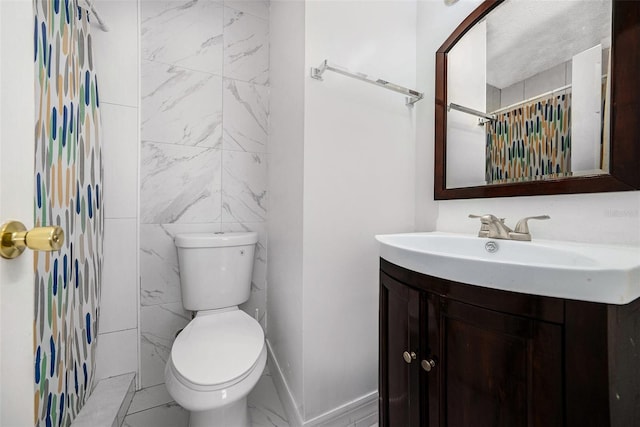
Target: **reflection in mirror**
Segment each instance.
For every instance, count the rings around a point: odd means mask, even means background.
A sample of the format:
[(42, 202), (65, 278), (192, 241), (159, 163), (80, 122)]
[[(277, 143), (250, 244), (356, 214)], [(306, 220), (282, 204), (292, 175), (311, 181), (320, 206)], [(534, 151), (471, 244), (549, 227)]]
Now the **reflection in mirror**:
[(602, 174), (609, 174), (609, 149), (610, 85), (607, 78), (611, 68), (611, 0), (526, 2), (507, 0), (494, 9), (465, 34), (447, 54), (446, 188), (456, 188)]

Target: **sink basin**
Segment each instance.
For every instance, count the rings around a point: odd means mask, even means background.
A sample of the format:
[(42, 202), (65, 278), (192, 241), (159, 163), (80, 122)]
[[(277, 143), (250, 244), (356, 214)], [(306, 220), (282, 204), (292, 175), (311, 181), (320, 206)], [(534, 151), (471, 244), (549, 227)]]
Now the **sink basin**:
[(435, 232), (380, 235), (375, 237), (380, 243), (380, 256), (390, 262), (413, 271), (444, 279), (496, 289), (545, 296), (622, 305), (631, 302), (640, 296), (640, 247), (599, 245), (543, 240), (528, 242), (480, 238), (475, 235)]

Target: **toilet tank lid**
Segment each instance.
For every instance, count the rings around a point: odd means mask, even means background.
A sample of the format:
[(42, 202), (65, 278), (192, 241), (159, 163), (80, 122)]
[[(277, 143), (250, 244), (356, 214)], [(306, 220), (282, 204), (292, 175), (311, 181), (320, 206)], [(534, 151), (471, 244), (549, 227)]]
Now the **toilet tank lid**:
[(216, 233), (210, 232), (208, 233), (187, 233), (177, 234), (174, 239), (176, 246), (182, 248), (224, 247), (249, 245), (257, 243), (258, 235), (256, 232), (218, 232)]

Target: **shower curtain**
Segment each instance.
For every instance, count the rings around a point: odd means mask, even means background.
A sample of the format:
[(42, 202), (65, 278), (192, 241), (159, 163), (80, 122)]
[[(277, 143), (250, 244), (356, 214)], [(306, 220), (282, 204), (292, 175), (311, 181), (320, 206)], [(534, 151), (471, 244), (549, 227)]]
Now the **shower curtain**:
[(35, 403), (34, 424), (38, 426), (69, 426), (88, 398), (93, 386), (102, 266), (103, 209), (102, 202), (102, 163), (98, 85), (94, 65), (88, 13), (73, 0), (34, 0), (34, 49), (36, 113), (35, 140), (35, 183), (34, 204), (35, 226), (60, 225), (65, 231), (64, 247), (58, 252), (34, 252), (35, 285), (34, 348)]

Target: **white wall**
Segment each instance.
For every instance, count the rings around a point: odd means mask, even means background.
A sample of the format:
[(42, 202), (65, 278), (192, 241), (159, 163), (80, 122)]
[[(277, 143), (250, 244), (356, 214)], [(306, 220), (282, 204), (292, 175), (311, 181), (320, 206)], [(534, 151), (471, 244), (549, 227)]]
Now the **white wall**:
[(602, 103), (602, 45), (599, 44), (575, 55), (572, 60), (572, 92), (571, 115), (571, 171), (600, 171), (600, 166), (602, 119), (601, 113)]
[[(374, 239), (374, 234), (409, 231), (414, 228), (414, 146), (413, 111), (405, 106), (404, 96), (327, 71), (322, 82), (307, 78), (305, 104), (304, 200), (304, 419), (311, 419), (343, 404), (377, 391), (378, 246)], [(338, 1), (312, 1), (306, 5), (306, 70), (326, 59), (339, 65), (409, 87), (415, 87), (415, 1), (350, 2)]]
[(528, 222), (533, 238), (596, 243), (640, 245), (640, 192), (631, 192), (603, 193), (574, 195), (535, 196), (510, 198), (478, 199), (440, 202), (440, 214), (437, 225), (437, 231), (477, 233), (480, 228), (478, 221), (467, 218), (468, 213), (482, 214), (489, 213), (506, 218), (506, 223), (512, 228), (521, 217), (534, 215), (547, 214), (551, 216), (550, 220)]
[(267, 311), (269, 315), (268, 341), (289, 389), (280, 391), (284, 401), (290, 400), (292, 408), (288, 408), (289, 413), (293, 411), (301, 412), (303, 401), (303, 368), (302, 363), (303, 335), (302, 312), (303, 308), (302, 253), (302, 223), (303, 167), (304, 145), (304, 84), (307, 75), (304, 60), (305, 3), (301, 1), (272, 1), (270, 8), (270, 77), (271, 85), (270, 100), (269, 161), (268, 185), (271, 203), (267, 225), (269, 233), (269, 258), (267, 298)]
[(269, 324), (268, 338), (274, 356), (285, 384), (281, 389), (292, 424), (316, 425), (352, 410), (343, 423), (375, 412), (377, 404), (378, 247), (373, 237), (378, 233), (410, 231), (414, 228), (415, 208), (415, 187), (413, 110), (406, 107), (404, 96), (327, 71), (323, 83), (309, 78), (309, 69), (324, 60), (413, 88), (415, 84), (415, 2), (403, 1), (360, 2), (328, 1), (297, 2), (275, 1), (271, 3), (271, 115), (269, 188), (272, 208), (269, 218), (270, 253), (268, 298)]
[(425, 231), (431, 231), (435, 229), (438, 216), (438, 204), (433, 198), (434, 140), (434, 122), (435, 110), (434, 106), (435, 92), (435, 52), (465, 17), (480, 4), (481, 0), (459, 1), (451, 6), (446, 6), (443, 1), (417, 1), (417, 82), (418, 90), (424, 92), (424, 100), (416, 104), (416, 154), (415, 158), (416, 166), (416, 213), (415, 224), (416, 230)]
[(567, 61), (511, 85), (500, 90), (500, 108), (504, 108), (526, 100), (557, 89), (566, 85), (571, 84), (572, 78), (572, 61)]
[[(447, 103), (453, 103), (486, 113), (486, 57), (487, 35), (486, 22), (483, 21), (471, 29), (454, 47), (447, 56)], [(486, 135), (485, 126), (478, 126), (478, 117), (452, 109), (447, 113), (447, 151), (446, 180), (448, 188), (453, 188), (482, 185), (486, 182), (486, 167), (484, 162), (486, 150)]]
[[(524, 107), (522, 105), (530, 105), (534, 101), (557, 99), (558, 97), (571, 96), (571, 81), (572, 61), (566, 61), (548, 69), (540, 72), (525, 79), (512, 84), (502, 89), (494, 88), (493, 94), (497, 95), (498, 105), (494, 112), (499, 109), (498, 115), (502, 117), (506, 113), (515, 109)], [(571, 172), (576, 172), (575, 165), (567, 159), (569, 162), (562, 171)], [(476, 163), (481, 163), (485, 164), (485, 153), (476, 157)], [(564, 138), (560, 141), (557, 136), (556, 144), (560, 145)], [(575, 151), (575, 144), (571, 153), (572, 158)], [(560, 90), (558, 90), (568, 85), (570, 87)], [(575, 117), (575, 108), (571, 114)]]
[[(617, 244), (640, 244), (640, 192), (631, 192), (482, 199), (437, 202), (439, 212), (435, 226), (436, 230), (476, 233), (480, 225), (466, 217), (468, 213), (492, 213), (507, 218), (507, 223), (512, 224), (521, 217), (545, 213), (551, 216), (551, 220), (540, 222), (531, 221), (530, 227), (534, 238), (541, 238)], [(418, 2), (418, 56), (420, 65), (421, 52), (434, 52), (452, 31), (481, 1), (460, 1), (449, 8), (441, 2)], [(418, 145), (425, 142), (420, 136), (425, 134), (426, 151), (433, 150), (433, 137), (434, 117), (430, 108), (417, 109)], [(433, 230), (433, 213), (424, 207), (432, 208), (435, 203), (430, 192), (418, 193), (417, 225), (419, 230)], [(429, 66), (419, 69), (419, 87), (426, 92), (425, 99), (433, 99), (434, 68)], [(433, 173), (433, 166), (428, 157), (422, 156), (420, 170), (424, 170), (425, 176)], [(428, 64), (430, 55), (422, 59)]]
[(103, 138), (104, 198), (105, 221), (104, 238), (104, 261), (96, 368), (97, 379), (138, 371), (138, 264), (137, 260), (138, 170), (138, 115), (139, 111), (138, 90), (138, 2), (134, 0), (97, 0), (96, 8), (110, 28), (110, 32), (105, 32), (95, 25), (91, 28), (99, 88)]

